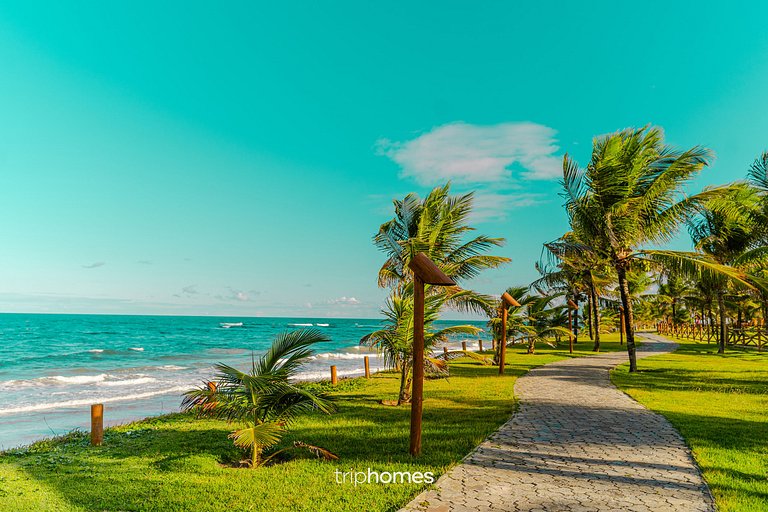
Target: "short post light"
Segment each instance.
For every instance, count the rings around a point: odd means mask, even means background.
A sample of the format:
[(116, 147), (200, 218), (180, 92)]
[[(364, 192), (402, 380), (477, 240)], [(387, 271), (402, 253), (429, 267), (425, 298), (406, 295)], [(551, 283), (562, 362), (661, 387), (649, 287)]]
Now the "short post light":
[(572, 312), (578, 310), (578, 306), (572, 299), (568, 299), (567, 303), (568, 311), (569, 336), (569, 353), (572, 354), (573, 352), (573, 339), (574, 341), (573, 329)]
[(423, 253), (419, 252), (411, 260), (408, 266), (414, 273), (414, 299), (413, 320), (414, 324), (413, 347), (413, 364), (412, 395), (410, 433), (410, 455), (415, 456), (420, 455), (421, 449), (424, 369), (424, 314), (425, 284), (440, 286), (456, 286), (455, 281), (443, 273), (432, 260)]
[(516, 307), (520, 307), (520, 303), (506, 291), (501, 296), (501, 315), (502, 319), (501, 340), (499, 350), (499, 375), (504, 375), (505, 369), (505, 359), (507, 339), (507, 330), (508, 308), (513, 306)]

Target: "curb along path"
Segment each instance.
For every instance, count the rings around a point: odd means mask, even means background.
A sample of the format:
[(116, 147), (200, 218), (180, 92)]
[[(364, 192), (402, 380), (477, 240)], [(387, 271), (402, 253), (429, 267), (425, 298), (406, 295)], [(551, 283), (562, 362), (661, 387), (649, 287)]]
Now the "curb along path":
[[(520, 401), (520, 407), (510, 420), (484, 442), (460, 464), (439, 479), (434, 490), (423, 492), (402, 510), (409, 511), (562, 511), (566, 512), (619, 510), (635, 512), (680, 511), (715, 511), (711, 495), (681, 436), (665, 418), (646, 409), (613, 386), (609, 379), (609, 370), (628, 359), (625, 351), (559, 361), (537, 368), (517, 380), (514, 390)], [(638, 358), (674, 350), (675, 344), (657, 336), (646, 334)]]

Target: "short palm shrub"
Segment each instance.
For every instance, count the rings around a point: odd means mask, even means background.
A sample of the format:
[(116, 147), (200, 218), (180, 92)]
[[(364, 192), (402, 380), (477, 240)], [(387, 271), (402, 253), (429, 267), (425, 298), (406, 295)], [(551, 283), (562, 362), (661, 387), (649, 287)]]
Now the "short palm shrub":
[(193, 411), (200, 416), (222, 419), (239, 426), (230, 436), (236, 446), (246, 451), (249, 457), (244, 462), (252, 468), (268, 464), (278, 454), (290, 449), (305, 449), (322, 458), (337, 459), (335, 455), (324, 449), (301, 442), (296, 442), (290, 447), (267, 453), (269, 449), (276, 447), (294, 419), (298, 416), (312, 411), (331, 413), (335, 408), (329, 396), (321, 392), (314, 392), (292, 382), (301, 366), (313, 355), (312, 345), (330, 340), (317, 329), (303, 329), (279, 334), (273, 342), (271, 348), (260, 358), (252, 360), (251, 370), (247, 373), (221, 363), (215, 365), (216, 373), (213, 380), (185, 393), (181, 408), (187, 411)]

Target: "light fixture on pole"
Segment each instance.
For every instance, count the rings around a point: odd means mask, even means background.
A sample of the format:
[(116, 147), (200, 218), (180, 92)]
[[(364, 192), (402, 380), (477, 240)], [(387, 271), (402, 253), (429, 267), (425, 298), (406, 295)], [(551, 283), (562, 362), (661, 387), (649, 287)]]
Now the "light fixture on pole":
[(421, 431), (423, 400), (424, 363), (424, 312), (425, 284), (440, 286), (456, 286), (455, 281), (443, 273), (432, 260), (423, 253), (419, 252), (411, 260), (408, 265), (413, 272), (414, 276), (413, 290), (414, 296), (413, 320), (414, 324), (413, 347), (413, 367), (410, 437), (410, 454), (417, 457), (421, 452)]
[(507, 292), (504, 292), (501, 296), (501, 315), (502, 319), (501, 340), (499, 355), (499, 375), (503, 375), (505, 368), (506, 338), (507, 334), (507, 324), (508, 308), (512, 306), (520, 307), (519, 302)]
[(573, 332), (573, 328), (572, 311), (578, 310), (578, 306), (572, 299), (568, 299), (567, 303), (568, 311), (569, 336), (569, 353), (573, 354), (573, 339), (574, 337)]

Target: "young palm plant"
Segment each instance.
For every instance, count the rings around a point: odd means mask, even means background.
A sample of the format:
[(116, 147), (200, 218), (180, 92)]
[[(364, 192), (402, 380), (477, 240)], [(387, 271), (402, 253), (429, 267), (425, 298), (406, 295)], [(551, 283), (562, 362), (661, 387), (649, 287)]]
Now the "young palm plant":
[[(215, 365), (216, 373), (213, 381), (186, 393), (182, 403), (182, 408), (202, 416), (217, 418), (238, 424), (238, 428), (229, 436), (236, 446), (247, 451), (251, 457), (246, 461), (249, 467), (254, 468), (268, 463), (278, 454), (288, 449), (283, 449), (265, 456), (265, 451), (277, 445), (297, 416), (314, 411), (330, 413), (336, 410), (329, 397), (321, 393), (313, 393), (291, 382), (300, 368), (313, 354), (312, 345), (330, 340), (317, 329), (304, 329), (280, 334), (275, 338), (270, 349), (258, 359), (253, 359), (250, 371), (244, 372), (222, 363)], [(338, 457), (324, 449), (297, 441), (292, 448), (307, 449), (319, 457), (333, 460)]]
[[(413, 303), (412, 287), (408, 287), (401, 292), (395, 291), (389, 297), (382, 312), (385, 317), (385, 328), (366, 334), (361, 340), (361, 344), (376, 348), (383, 355), (386, 366), (400, 370), (400, 384), (397, 405), (410, 403), (413, 337)], [(450, 326), (440, 329), (434, 329), (434, 323), (439, 317), (439, 313), (446, 302), (460, 300), (456, 295), (461, 294), (467, 295), (473, 293), (465, 290), (454, 290), (447, 293), (435, 294), (426, 294), (424, 322), (425, 367), (431, 374), (445, 374), (448, 369), (445, 359), (429, 355), (436, 346), (447, 341), (450, 335), (463, 334), (478, 334), (482, 329), (469, 325)]]

